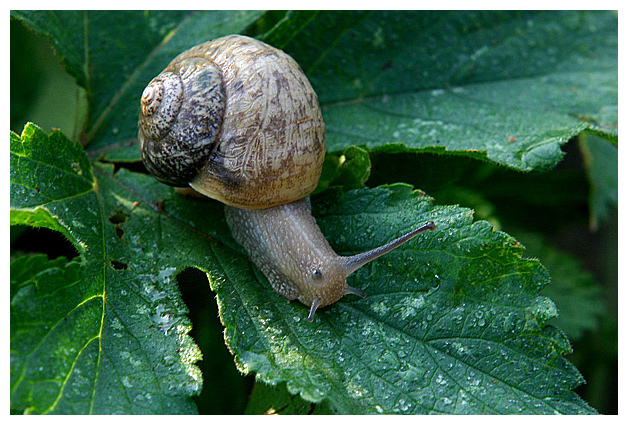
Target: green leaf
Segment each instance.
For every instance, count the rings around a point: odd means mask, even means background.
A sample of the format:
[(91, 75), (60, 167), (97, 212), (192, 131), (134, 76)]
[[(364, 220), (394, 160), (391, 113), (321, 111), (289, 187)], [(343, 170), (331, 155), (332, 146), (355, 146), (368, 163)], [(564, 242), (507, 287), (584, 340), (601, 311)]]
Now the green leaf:
[(374, 12), (355, 16), (351, 26), (330, 41), (325, 33), (313, 29), (333, 12), (319, 15), (310, 24), (310, 30), (286, 46), (286, 50), (295, 56), (310, 77), (323, 105), (328, 132), (328, 149), (339, 151), (352, 144), (389, 151), (410, 150), (449, 152), (490, 160), (519, 170), (545, 170), (554, 166), (562, 156), (560, 145), (590, 126), (597, 128), (603, 120), (607, 133), (611, 132), (617, 104), (617, 18), (613, 12)]
[(258, 38), (265, 42), (283, 50), (286, 44), (290, 42), (293, 38), (297, 36), (306, 28), (309, 23), (313, 21), (320, 12), (316, 11), (297, 10), (295, 11), (288, 11), (283, 18), (276, 23), (271, 29), (263, 34)]
[[(76, 79), (78, 84), (90, 92), (93, 117), (98, 117), (107, 106), (105, 102), (111, 100), (120, 88), (121, 83), (127, 80), (165, 36), (176, 27), (177, 23), (184, 19), (191, 12), (163, 11), (146, 12), (138, 11), (12, 11), (12, 15), (24, 21), (35, 31), (50, 38), (67, 70)], [(112, 61), (110, 56), (114, 53), (125, 59)]]
[(321, 177), (314, 193), (317, 193), (331, 186), (336, 185), (342, 186), (346, 188), (359, 188), (364, 186), (370, 175), (371, 167), (370, 157), (367, 151), (359, 147), (349, 146), (341, 155), (327, 154), (323, 166)]
[(86, 60), (84, 47), (85, 43), (85, 31), (79, 29), (84, 29), (84, 13), (79, 11), (26, 11), (12, 10), (11, 16), (26, 22), (31, 29), (41, 35), (47, 36), (53, 44), (64, 64), (67, 72), (76, 79), (77, 83), (84, 88), (88, 87), (88, 78), (85, 67)]
[(535, 260), (521, 259), (522, 246), (502, 232), (494, 232), (487, 222), (472, 223), (472, 212), (459, 207), (432, 207), (430, 199), (402, 184), (391, 187), (347, 192), (329, 191), (313, 198), (314, 212), (322, 230), (338, 253), (348, 254), (374, 247), (427, 220), (434, 220), (438, 228), (357, 272), (348, 283), (367, 292), (365, 300), (345, 299), (318, 313), (313, 323), (306, 322), (307, 308), (278, 299), (262, 278), (240, 262), (224, 258), (222, 270), (210, 271), (210, 282), (217, 293), (228, 343), (242, 372), (257, 372), (258, 379), (271, 384), (286, 381), (288, 390), (314, 402), (328, 399), (331, 407), (341, 413), (579, 413), (594, 412), (568, 390), (582, 382), (579, 373), (561, 357), (571, 350), (565, 336), (545, 323), (557, 313), (551, 300), (537, 294), (548, 281), (546, 270)]
[[(28, 125), (21, 136), (11, 135), (11, 223), (41, 226), (60, 231), (70, 238), (81, 254), (81, 260), (62, 264), (57, 260), (42, 264), (41, 256), (30, 260), (40, 263), (28, 273), (24, 258), (12, 263), (11, 336), (11, 407), (30, 413), (191, 413), (196, 410), (189, 398), (200, 390), (201, 383), (200, 371), (193, 364), (201, 356), (188, 334), (190, 326), (174, 277), (176, 268), (163, 265), (156, 255), (155, 246), (139, 255), (133, 249), (111, 219), (115, 214), (128, 214), (135, 206), (129, 195), (109, 179), (96, 177), (80, 145), (69, 141), (59, 131), (47, 135), (34, 125)], [(142, 238), (140, 229), (135, 229), (127, 238), (134, 240)]]
[(525, 245), (528, 252), (538, 258), (546, 266), (552, 277), (552, 283), (543, 289), (542, 293), (552, 299), (557, 304), (558, 316), (552, 320), (552, 324), (564, 331), (572, 341), (579, 341), (586, 331), (595, 331), (598, 327), (600, 318), (606, 313), (601, 287), (596, 281), (592, 273), (583, 268), (582, 264), (575, 258), (553, 247), (539, 235), (523, 232), (517, 232), (517, 238)]
[[(472, 211), (457, 207), (435, 207), (427, 197), (405, 185), (350, 191), (328, 190), (313, 198), (314, 214), (336, 251), (346, 255), (374, 247), (429, 219), (437, 222), (437, 231), (419, 236), (401, 249), (366, 266), (350, 278), (350, 284), (368, 292), (364, 300), (349, 297), (317, 313), (314, 323), (306, 321), (307, 308), (297, 303), (286, 303), (233, 245), (218, 202), (183, 197), (149, 177), (98, 164), (79, 175), (72, 165), (85, 157), (70, 154), (76, 146), (56, 132), (49, 138), (31, 124), (20, 138), (12, 137), (12, 210), (19, 213), (11, 222), (20, 225), (32, 211), (43, 211), (81, 245), (81, 261), (71, 261), (50, 276), (47, 269), (37, 275), (41, 285), (22, 283), (12, 301), (12, 407), (34, 413), (127, 413), (192, 412), (189, 397), (199, 390), (200, 378), (193, 364), (199, 354), (187, 334), (190, 327), (173, 276), (190, 266), (206, 271), (217, 297), (226, 340), (241, 372), (255, 372), (264, 383), (286, 382), (288, 390), (310, 401), (328, 400), (330, 408), (341, 413), (580, 413), (593, 411), (570, 391), (583, 380), (575, 369), (561, 357), (571, 349), (563, 334), (545, 324), (556, 312), (553, 302), (537, 293), (549, 280), (539, 261), (521, 258), (522, 246), (505, 234), (493, 231), (487, 222), (472, 223)], [(74, 192), (57, 199), (51, 196), (53, 183), (78, 178)], [(38, 180), (39, 193), (21, 184), (27, 174)], [(53, 140), (63, 162), (45, 159)], [(47, 197), (39, 206), (30, 201), (35, 194)]]
[(273, 386), (267, 385), (257, 380), (252, 392), (246, 409), (245, 414), (270, 414), (293, 415), (329, 415), (334, 413), (326, 403), (318, 404), (313, 404), (305, 401), (298, 396), (290, 394), (284, 384)]
[(590, 221), (591, 227), (595, 229), (600, 221), (607, 219), (609, 208), (618, 206), (618, 149), (606, 140), (599, 137), (594, 134), (584, 134), (580, 140), (580, 144), (589, 176), (591, 187), (590, 206), (591, 214)]

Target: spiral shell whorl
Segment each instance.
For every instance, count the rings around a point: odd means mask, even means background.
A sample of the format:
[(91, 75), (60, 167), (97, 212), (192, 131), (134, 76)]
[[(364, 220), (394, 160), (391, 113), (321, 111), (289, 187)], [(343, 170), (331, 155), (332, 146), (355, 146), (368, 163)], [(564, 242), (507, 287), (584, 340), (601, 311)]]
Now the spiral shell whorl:
[(220, 72), (214, 64), (202, 57), (187, 57), (176, 59), (159, 75), (149, 84), (142, 94), (139, 127), (140, 149), (145, 165), (156, 178), (165, 183), (176, 186), (186, 186), (208, 159), (222, 124), (225, 106), (224, 91)]
[(181, 79), (175, 74), (171, 72), (164, 72), (154, 79), (145, 89), (142, 95), (141, 102), (141, 114), (144, 119), (140, 123), (141, 129), (148, 138), (152, 140), (156, 140), (162, 138), (168, 132), (175, 121), (181, 106), (183, 94), (183, 88)]

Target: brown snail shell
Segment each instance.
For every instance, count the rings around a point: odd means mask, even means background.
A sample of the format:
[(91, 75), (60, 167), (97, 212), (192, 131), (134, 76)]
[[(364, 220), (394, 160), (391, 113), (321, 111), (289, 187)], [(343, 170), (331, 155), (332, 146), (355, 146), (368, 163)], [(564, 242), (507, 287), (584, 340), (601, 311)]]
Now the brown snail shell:
[(326, 149), (324, 124), (316, 94), (297, 63), (285, 53), (255, 39), (237, 35), (232, 35), (207, 42), (181, 53), (146, 88), (142, 96), (139, 126), (140, 151), (146, 167), (159, 181), (176, 186), (190, 186), (207, 196), (238, 208), (264, 208), (287, 203), (305, 197), (315, 189), (319, 179)]

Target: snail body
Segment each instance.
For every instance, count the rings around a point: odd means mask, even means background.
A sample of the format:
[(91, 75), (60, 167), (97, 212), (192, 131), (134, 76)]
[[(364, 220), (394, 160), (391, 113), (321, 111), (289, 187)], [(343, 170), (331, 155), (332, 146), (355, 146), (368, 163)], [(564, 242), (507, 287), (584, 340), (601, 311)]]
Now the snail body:
[(346, 279), (350, 274), (367, 263), (389, 252), (424, 231), (435, 229), (434, 223), (430, 222), (386, 244), (360, 254), (349, 256), (341, 256), (336, 253), (322, 233), (310, 211), (307, 198), (267, 209), (253, 210), (245, 210), (227, 206), (225, 210), (227, 221), (234, 237), (248, 252), (252, 260), (265, 275), (276, 292), (289, 300), (296, 299), (311, 308), (307, 319), (311, 321), (317, 308), (324, 307), (337, 301), (345, 295), (352, 294), (364, 297), (364, 292), (347, 284)]
[(330, 246), (311, 215), (307, 196), (315, 189), (321, 173), (325, 152), (325, 127), (316, 94), (296, 62), (285, 53), (257, 40), (236, 34), (201, 44), (180, 54), (142, 92), (138, 135), (141, 155), (147, 170), (161, 182), (174, 186), (189, 186), (202, 194), (225, 203), (225, 216), (235, 240), (247, 250), (253, 262), (268, 279), (275, 291), (289, 300), (298, 300), (310, 308), (308, 319), (312, 320), (316, 309), (333, 303), (347, 294), (365, 295), (362, 291), (346, 285), (346, 277), (361, 266), (393, 249), (425, 230), (434, 230), (434, 224), (430, 222), (385, 245), (355, 256), (339, 256)]

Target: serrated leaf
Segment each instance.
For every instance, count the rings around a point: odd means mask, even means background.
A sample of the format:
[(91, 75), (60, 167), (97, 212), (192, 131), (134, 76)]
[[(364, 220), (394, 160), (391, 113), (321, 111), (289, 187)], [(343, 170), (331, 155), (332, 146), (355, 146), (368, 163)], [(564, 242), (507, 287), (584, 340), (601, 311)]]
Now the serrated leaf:
[(593, 331), (597, 329), (600, 319), (606, 312), (601, 286), (596, 281), (592, 273), (585, 269), (576, 258), (552, 246), (540, 235), (523, 232), (517, 232), (517, 237), (526, 247), (530, 254), (539, 258), (549, 271), (552, 277), (552, 283), (543, 289), (543, 294), (551, 298), (556, 304), (558, 311), (558, 315), (551, 323), (563, 330), (572, 341), (579, 341), (586, 331)]
[[(127, 201), (121, 188), (111, 188), (112, 181), (96, 177), (80, 145), (70, 142), (58, 130), (49, 136), (33, 125), (28, 125), (22, 135), (11, 136), (11, 223), (44, 226), (65, 233), (81, 253), (81, 261), (71, 261), (62, 267), (52, 262), (36, 274), (13, 275), (11, 309), (11, 407), (30, 413), (194, 413), (195, 407), (189, 398), (201, 388), (200, 372), (194, 365), (200, 354), (188, 334), (190, 327), (174, 276), (176, 269), (162, 264), (154, 259), (155, 249), (138, 258), (109, 219), (113, 214), (134, 208), (133, 201)], [(141, 238), (138, 228), (131, 238)]]
[(256, 371), (259, 379), (269, 383), (287, 382), (288, 390), (314, 402), (328, 399), (331, 407), (341, 413), (579, 413), (594, 412), (568, 390), (582, 382), (578, 372), (561, 357), (571, 349), (565, 336), (545, 323), (557, 313), (554, 304), (537, 293), (548, 281), (547, 273), (538, 261), (520, 258), (523, 248), (506, 234), (493, 231), (487, 222), (472, 223), (471, 211), (456, 207), (434, 207), (429, 199), (403, 185), (386, 188), (346, 192), (328, 191), (312, 199), (314, 213), (324, 233), (339, 253), (347, 254), (362, 251), (389, 240), (416, 224), (433, 219), (438, 229), (358, 271), (349, 283), (369, 294), (364, 300), (345, 299), (318, 313), (313, 323), (306, 322), (307, 309), (276, 299), (271, 289), (258, 283), (253, 274), (240, 264), (223, 259), (224, 270), (209, 273), (212, 288), (217, 292), (227, 340), (239, 366), (245, 372)]
[(618, 149), (606, 140), (599, 137), (594, 134), (584, 134), (580, 140), (581, 149), (583, 153), (585, 166), (588, 172), (591, 187), (590, 204), (590, 224), (593, 229), (597, 228), (599, 221), (605, 220), (608, 216), (608, 211), (610, 207), (616, 207), (618, 202)]
[(245, 414), (292, 415), (327, 415), (335, 413), (329, 407), (326, 403), (318, 404), (313, 404), (305, 401), (298, 396), (289, 393), (285, 385), (270, 386), (257, 381), (250, 396), (245, 413)]
[(304, 37), (297, 37), (285, 47), (302, 64), (320, 97), (328, 130), (328, 149), (339, 152), (350, 144), (365, 145), (370, 149), (451, 152), (489, 160), (520, 170), (545, 170), (554, 166), (562, 156), (560, 146), (587, 127), (602, 125), (612, 134), (617, 100), (617, 17), (611, 12), (465, 12), (376, 12), (359, 14), (337, 39), (327, 40), (327, 33), (316, 31), (317, 25), (333, 13), (321, 14), (304, 31)]

